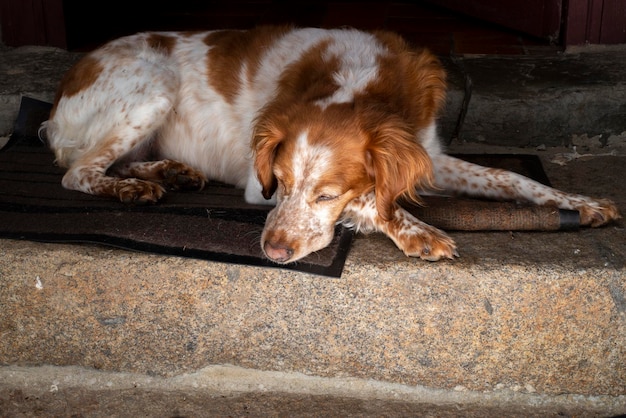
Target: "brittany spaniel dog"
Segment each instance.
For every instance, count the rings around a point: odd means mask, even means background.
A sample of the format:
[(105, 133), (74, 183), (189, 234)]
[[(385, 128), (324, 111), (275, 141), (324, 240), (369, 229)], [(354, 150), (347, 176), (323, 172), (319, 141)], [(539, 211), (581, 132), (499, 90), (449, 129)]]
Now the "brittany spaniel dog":
[(387, 235), (407, 255), (429, 260), (458, 257), (455, 242), (442, 231), (424, 223), (400, 207), (396, 201), (401, 197), (419, 201), (419, 193), (433, 191), (524, 201), (579, 211), (583, 225), (598, 226), (621, 217), (613, 202), (558, 191), (511, 172), (478, 166), (443, 154), (438, 140), (435, 121), (445, 101), (445, 73), (437, 59), (425, 50), (411, 48), (397, 35), (384, 32), (369, 33), (350, 29), (332, 30), (261, 27), (246, 31), (171, 32), (143, 33), (115, 40), (86, 55), (63, 78), (49, 119), (41, 128), (60, 165), (67, 169), (61, 184), (66, 188), (136, 204), (157, 202), (168, 189), (200, 189), (209, 178), (244, 188), (246, 202), (273, 204), (262, 233), (261, 246), (266, 256), (277, 263), (291, 263), (330, 244), (337, 222), (364, 232), (379, 231)]

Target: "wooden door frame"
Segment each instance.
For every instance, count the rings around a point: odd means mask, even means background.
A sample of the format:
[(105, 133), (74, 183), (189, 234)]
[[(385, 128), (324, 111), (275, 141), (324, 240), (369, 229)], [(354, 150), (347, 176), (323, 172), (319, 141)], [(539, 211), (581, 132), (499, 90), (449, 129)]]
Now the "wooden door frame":
[(622, 0), (566, 0), (565, 4), (562, 34), (562, 42), (564, 46), (588, 44), (613, 44), (626, 43), (626, 2)]
[(63, 0), (0, 0), (0, 23), (2, 31), (2, 42), (10, 46), (33, 45), (43, 45), (67, 48), (67, 43), (63, 7)]
[(563, 0), (528, 0), (524, 1), (514, 0), (427, 0), (427, 1), (442, 7), (489, 22), (495, 23), (501, 26), (540, 38), (558, 41), (562, 25)]
[[(2, 31), (2, 42), (9, 46), (32, 45), (44, 45), (67, 48), (68, 44), (63, 5), (63, 0), (0, 0), (0, 24)], [(562, 24), (560, 34), (561, 45), (568, 46), (586, 44), (611, 44), (626, 43), (626, 0), (563, 0)]]
[(450, 9), (495, 23), (528, 34), (557, 41), (564, 46), (569, 46), (587, 44), (613, 44), (626, 43), (626, 0), (533, 0), (525, 4), (516, 0), (482, 0), (478, 1), (466, 0), (426, 0), (433, 3)]

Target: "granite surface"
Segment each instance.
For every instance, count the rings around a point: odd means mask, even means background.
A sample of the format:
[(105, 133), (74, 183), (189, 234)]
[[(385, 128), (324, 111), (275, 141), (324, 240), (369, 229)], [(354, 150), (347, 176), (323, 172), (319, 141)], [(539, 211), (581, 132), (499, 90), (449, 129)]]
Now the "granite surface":
[[(47, 244), (0, 239), (0, 362), (1, 368), (23, 366), (32, 371), (44, 365), (75, 366), (118, 373), (131, 372), (146, 376), (174, 377), (215, 365), (227, 364), (254, 369), (332, 378), (363, 378), (391, 384), (418, 385), (454, 392), (495, 393), (499, 391), (527, 395), (612, 397), (613, 413), (623, 404), (626, 393), (626, 233), (622, 222), (599, 229), (565, 233), (451, 233), (458, 242), (461, 256), (457, 261), (430, 263), (407, 258), (381, 234), (357, 237), (340, 280), (276, 269), (266, 269), (128, 252), (99, 246)], [(589, 157), (573, 159), (563, 166), (549, 163), (551, 156), (545, 155), (545, 168), (554, 185), (570, 191), (611, 198), (626, 212), (624, 135), (614, 131), (593, 140), (599, 149), (582, 140), (577, 151)], [(44, 63), (34, 60), (29, 66), (0, 63), (0, 122), (10, 122), (22, 94), (34, 92), (48, 97), (59, 73), (49, 67), (58, 59), (61, 67), (69, 64), (58, 52), (50, 51)], [(513, 131), (526, 123), (523, 119), (517, 126), (495, 124), (491, 132)], [(20, 399), (19, 388), (3, 390), (0, 399)], [(532, 107), (531, 96), (516, 105)], [(121, 396), (133, 396), (132, 389)]]
[(463, 64), (464, 70), (472, 80), (472, 94), (461, 133), (463, 139), (467, 141), (481, 141), (495, 145), (534, 146), (542, 144), (555, 146), (571, 144), (572, 134), (619, 134), (626, 131), (626, 67), (622, 64), (626, 59), (626, 45), (621, 45), (607, 51), (593, 54), (577, 53), (561, 54), (551, 57), (542, 56), (506, 57), (499, 56), (465, 57)]
[(326, 417), (421, 417), (506, 418), (589, 417), (618, 416), (626, 411), (626, 396), (618, 397), (569, 395), (544, 395), (503, 389), (488, 393), (462, 390), (445, 390), (380, 382), (368, 379), (311, 377), (296, 373), (258, 371), (231, 366), (211, 366), (196, 372), (168, 378), (139, 374), (96, 371), (75, 366), (65, 367), (52, 366), (30, 367), (9, 366), (0, 368), (0, 414), (12, 417), (30, 416), (117, 417)]
[[(124, 371), (169, 376), (216, 364), (230, 364), (261, 370), (295, 371), (318, 376), (351, 376), (404, 384), (486, 391), (510, 387), (529, 392), (626, 395), (626, 232), (621, 224), (601, 228), (565, 233), (452, 233), (459, 244), (461, 258), (451, 262), (428, 263), (406, 257), (383, 235), (357, 236), (340, 280), (282, 270), (214, 263), (199, 260), (151, 255), (89, 245), (65, 245), (2, 240), (0, 249), (0, 363), (7, 365), (77, 365), (112, 371)], [(581, 191), (594, 186), (596, 193), (615, 199), (623, 209), (626, 196), (619, 184), (626, 168), (624, 157), (600, 157), (564, 166), (546, 165), (554, 184)], [(596, 186), (588, 173), (600, 168), (615, 174)]]
[[(374, 236), (357, 239), (342, 279), (330, 279), (298, 273), (125, 252), (94, 247), (3, 241), (0, 266), (2, 310), (0, 314), (0, 363), (26, 365), (48, 364), (89, 366), (98, 369), (170, 375), (193, 370), (212, 364), (232, 364), (255, 369), (295, 371), (318, 376), (350, 376), (444, 388), (463, 387), (474, 390), (492, 390), (503, 387), (543, 393), (626, 394), (626, 285), (624, 269), (590, 267), (572, 269), (550, 263), (502, 264), (495, 259), (478, 262), (472, 255), (454, 263), (422, 264), (402, 257), (384, 237)], [(546, 244), (538, 236), (516, 237), (515, 244), (526, 247)], [(476, 237), (463, 234), (456, 236), (462, 244), (474, 242)], [(510, 238), (505, 235), (490, 243), (497, 246)]]

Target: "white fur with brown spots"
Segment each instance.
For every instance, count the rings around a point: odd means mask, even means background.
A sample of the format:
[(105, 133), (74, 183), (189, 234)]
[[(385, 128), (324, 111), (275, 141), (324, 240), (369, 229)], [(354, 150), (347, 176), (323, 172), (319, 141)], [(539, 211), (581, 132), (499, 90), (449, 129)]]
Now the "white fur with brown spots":
[(395, 203), (399, 196), (420, 201), (417, 190), (433, 190), (503, 199), (522, 200), (580, 211), (583, 225), (599, 226), (620, 217), (613, 202), (560, 192), (509, 172), (480, 167), (442, 154), (434, 123), (445, 99), (445, 73), (437, 59), (425, 50), (412, 49), (399, 36), (385, 32), (367, 33), (355, 30), (296, 29), (288, 27), (263, 27), (248, 31), (174, 32), (144, 33), (115, 40), (94, 51), (77, 63), (62, 80), (49, 120), (42, 127), (59, 164), (67, 168), (62, 186), (96, 195), (113, 197), (129, 203), (157, 202), (168, 189), (201, 189), (207, 179), (216, 179), (244, 189), (247, 202), (276, 204), (266, 221), (260, 244), (268, 258), (279, 263), (293, 262), (330, 244), (337, 222), (365, 232), (378, 231), (387, 234), (405, 254), (431, 260), (456, 257), (456, 243), (443, 232), (418, 220)]

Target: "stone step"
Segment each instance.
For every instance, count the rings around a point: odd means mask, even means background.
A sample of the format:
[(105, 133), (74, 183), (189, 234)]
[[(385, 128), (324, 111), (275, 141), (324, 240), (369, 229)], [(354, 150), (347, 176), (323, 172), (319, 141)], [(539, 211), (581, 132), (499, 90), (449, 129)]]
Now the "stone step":
[[(569, 146), (573, 135), (603, 136), (603, 142), (611, 136), (626, 132), (626, 106), (623, 99), (626, 95), (626, 46), (619, 45), (610, 47), (591, 47), (587, 50), (579, 49), (571, 53), (540, 56), (491, 56), (441, 57), (449, 75), (448, 105), (441, 118), (441, 133), (446, 141), (459, 140), (509, 146)], [(0, 44), (0, 136), (9, 136), (18, 111), (22, 95), (52, 102), (58, 83), (64, 72), (83, 55), (49, 47), (32, 46), (9, 48)]]
[[(64, 404), (70, 411), (104, 411), (107, 404), (124, 416), (124, 400), (134, 396), (146, 405), (162, 403), (171, 414), (183, 414), (187, 405), (199, 405), (208, 411), (229, 410), (233, 416), (274, 411), (276, 416), (288, 406), (300, 416), (320, 415), (324, 405), (331, 405), (336, 415), (383, 416), (426, 414), (442, 416), (501, 416), (508, 410), (521, 416), (579, 415), (608, 416), (626, 413), (626, 236), (623, 224), (564, 233), (452, 232), (462, 254), (458, 260), (432, 263), (406, 258), (386, 237), (376, 234), (356, 237), (341, 278), (335, 279), (279, 269), (261, 268), (139, 253), (91, 245), (50, 244), (0, 239), (0, 412), (9, 416)], [(589, 157), (575, 159), (562, 166), (550, 162), (558, 150), (539, 151), (553, 185), (570, 191), (610, 198), (626, 208), (626, 158), (618, 140), (613, 151), (588, 147)], [(9, 121), (22, 93), (46, 100), (52, 96), (54, 83), (74, 58), (61, 51), (46, 49), (43, 63), (22, 49), (3, 51), (2, 63), (0, 120)], [(204, 373), (224, 387), (193, 386), (195, 372)], [(507, 102), (527, 110), (535, 104), (535, 93)], [(470, 103), (500, 99), (488, 92), (473, 92)], [(324, 379), (326, 391), (312, 392), (306, 378)], [(465, 62), (466, 68), (478, 68), (487, 81), (487, 64)], [(521, 89), (533, 80), (532, 74), (514, 84)], [(512, 126), (493, 124), (492, 130), (513, 131)], [(108, 389), (93, 384), (101, 379), (112, 382)], [(468, 111), (463, 129), (469, 129), (472, 113)], [(255, 390), (249, 373), (261, 378)], [(483, 120), (494, 121), (499, 115), (483, 115)], [(463, 151), (465, 146), (457, 142), (452, 151)], [(379, 390), (360, 389), (369, 383)], [(477, 75), (473, 86), (482, 85)], [(615, 81), (615, 92), (623, 86)]]
[[(407, 258), (383, 235), (357, 236), (341, 278), (334, 279), (292, 271), (207, 262), (200, 260), (160, 256), (87, 245), (66, 245), (3, 240), (0, 252), (1, 335), (0, 362), (5, 365), (39, 367), (43, 365), (78, 366), (104, 371), (170, 377), (217, 365), (231, 365), (254, 370), (283, 372), (330, 378), (353, 378), (454, 392), (527, 394), (531, 404), (535, 396), (556, 397), (564, 393), (611, 413), (626, 412), (626, 233), (621, 225), (554, 233), (450, 233), (459, 243), (461, 257), (455, 261), (431, 263)], [(626, 198), (621, 182), (625, 174), (625, 157), (596, 157), (562, 166), (544, 162), (554, 186), (611, 197), (623, 208)], [(611, 173), (602, 184), (594, 179), (599, 173)]]

